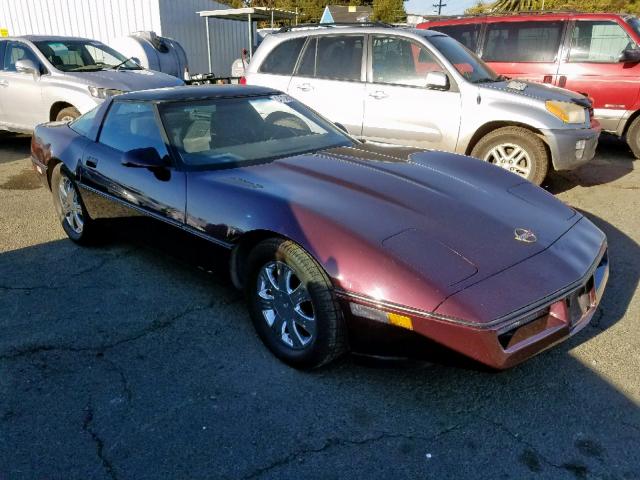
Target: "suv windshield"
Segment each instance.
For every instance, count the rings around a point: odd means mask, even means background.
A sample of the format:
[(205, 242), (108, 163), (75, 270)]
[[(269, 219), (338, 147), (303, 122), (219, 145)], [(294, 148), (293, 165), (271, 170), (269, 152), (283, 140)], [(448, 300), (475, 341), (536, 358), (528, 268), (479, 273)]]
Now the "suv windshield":
[(62, 40), (58, 41), (38, 41), (34, 42), (36, 46), (55, 68), (67, 72), (92, 71), (98, 71), (108, 69), (120, 69), (137, 70), (142, 69), (137, 64), (109, 47), (97, 41), (79, 40)]
[(353, 141), (336, 127), (321, 118), (300, 103), (285, 94), (272, 96), (219, 99), (209, 99), (201, 101), (175, 102), (160, 105), (161, 118), (171, 144), (179, 154), (185, 164), (201, 169), (224, 168), (260, 162), (264, 160), (321, 150), (334, 147), (352, 145)]
[(504, 78), (497, 74), (476, 55), (457, 41), (450, 37), (443, 35), (426, 37), (431, 43), (456, 69), (461, 74), (472, 83), (482, 83), (502, 81)]

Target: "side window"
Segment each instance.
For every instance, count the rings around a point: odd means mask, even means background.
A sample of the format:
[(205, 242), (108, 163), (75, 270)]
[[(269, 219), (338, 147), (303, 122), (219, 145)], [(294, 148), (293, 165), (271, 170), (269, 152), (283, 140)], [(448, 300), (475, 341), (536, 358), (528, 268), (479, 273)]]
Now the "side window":
[(379, 83), (394, 84), (412, 86), (425, 86), (427, 72), (445, 72), (430, 52), (424, 47), (405, 39), (385, 36), (373, 37), (372, 68), (374, 82)]
[(450, 36), (458, 41), (474, 52), (477, 51), (479, 35), (481, 27), (481, 24), (468, 24), (466, 25), (436, 26), (432, 28), (434, 30)]
[(16, 42), (9, 42), (5, 52), (3, 66), (4, 71), (14, 72), (16, 71), (15, 64), (18, 60), (31, 60), (36, 66), (40, 66), (40, 62), (31, 49), (27, 45)]
[(315, 77), (318, 78), (354, 81), (359, 81), (361, 78), (364, 36), (319, 36), (317, 42)]
[(573, 30), (571, 38), (571, 47), (569, 55), (569, 62), (617, 63), (623, 50), (635, 47), (635, 44), (621, 26), (614, 22), (610, 21), (577, 21)]
[(96, 126), (94, 121), (97, 113), (101, 106), (100, 104), (88, 112), (74, 120), (69, 124), (69, 127), (76, 132), (86, 137), (91, 138), (93, 135), (93, 140), (95, 140), (95, 134)]
[(313, 77), (315, 76), (317, 60), (317, 38), (311, 38), (307, 44), (303, 54), (299, 65), (296, 74), (298, 76), (309, 77)]
[(152, 147), (156, 149), (161, 156), (167, 155), (167, 150), (156, 120), (153, 104), (145, 102), (119, 102), (115, 101), (111, 107), (104, 122), (100, 135), (99, 142), (122, 152), (126, 152), (135, 149)]
[(305, 38), (301, 37), (283, 42), (272, 50), (260, 66), (259, 71), (261, 73), (281, 75), (292, 75), (293, 70), (300, 52), (305, 41)]
[(0, 41), (0, 70), (4, 69), (3, 68), (4, 62), (4, 53), (6, 48), (7, 42), (5, 41)]
[(558, 21), (532, 21), (528, 22), (505, 22), (488, 24), (482, 58), (486, 61), (493, 62), (538, 62), (543, 63), (554, 62), (558, 53), (564, 22)]

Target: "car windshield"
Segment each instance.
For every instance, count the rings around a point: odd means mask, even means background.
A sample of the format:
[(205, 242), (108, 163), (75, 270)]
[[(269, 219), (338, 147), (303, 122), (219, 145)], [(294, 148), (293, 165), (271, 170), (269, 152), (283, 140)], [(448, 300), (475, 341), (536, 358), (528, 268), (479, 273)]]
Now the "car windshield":
[(137, 70), (141, 68), (134, 62), (107, 46), (97, 41), (81, 40), (59, 40), (57, 41), (38, 41), (34, 42), (37, 47), (55, 68), (67, 72), (97, 71), (109, 69), (116, 69)]
[(505, 79), (497, 74), (475, 54), (451, 37), (443, 35), (429, 36), (428, 39), (431, 43), (456, 69), (463, 76), (472, 83), (483, 83), (501, 81)]
[(175, 102), (160, 105), (161, 117), (170, 142), (177, 151), (186, 165), (203, 169), (245, 165), (271, 159), (341, 146), (352, 145), (354, 141), (333, 125), (287, 95), (217, 99), (209, 99), (201, 101)]
[(627, 22), (632, 28), (635, 32), (636, 34), (640, 36), (640, 20), (638, 17), (634, 16), (625, 17)]

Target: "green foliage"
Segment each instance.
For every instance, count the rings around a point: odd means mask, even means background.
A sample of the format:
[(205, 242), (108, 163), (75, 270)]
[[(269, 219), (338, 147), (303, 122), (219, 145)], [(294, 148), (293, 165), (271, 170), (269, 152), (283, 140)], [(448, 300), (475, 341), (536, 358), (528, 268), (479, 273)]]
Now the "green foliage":
[[(640, 13), (640, 0), (544, 0), (544, 10), (571, 10), (591, 12), (617, 12)], [(499, 0), (492, 2), (484, 2), (480, 0), (476, 5), (466, 10), (466, 14), (478, 14), (492, 12), (506, 12), (536, 10), (542, 10), (543, 0)]]
[(239, 8), (249, 4), (256, 7), (263, 7), (283, 9), (293, 11), (298, 10), (300, 23), (318, 23), (327, 4), (335, 5), (356, 6), (373, 6), (373, 16), (376, 20), (393, 23), (394, 22), (402, 22), (406, 20), (406, 13), (403, 0), (337, 0), (328, 2), (327, 0), (221, 0), (222, 2), (234, 8)]
[(373, 20), (391, 23), (404, 22), (406, 19), (406, 12), (404, 6), (403, 0), (373, 0)]

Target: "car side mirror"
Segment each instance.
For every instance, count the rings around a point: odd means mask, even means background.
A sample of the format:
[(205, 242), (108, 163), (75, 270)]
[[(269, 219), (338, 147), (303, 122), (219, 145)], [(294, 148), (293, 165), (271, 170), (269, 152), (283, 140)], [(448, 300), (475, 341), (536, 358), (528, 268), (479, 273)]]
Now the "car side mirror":
[(20, 73), (31, 74), (37, 77), (41, 76), (40, 75), (40, 70), (32, 60), (23, 59), (16, 61), (15, 66), (17, 72)]
[(150, 147), (145, 148), (134, 149), (124, 153), (121, 163), (124, 166), (135, 168), (141, 168), (156, 169), (166, 167), (167, 163), (164, 158), (161, 157), (156, 148)]
[(640, 49), (634, 48), (626, 48), (621, 54), (619, 58), (619, 62), (624, 63), (640, 63)]
[(448, 77), (446, 73), (442, 72), (428, 72), (426, 78), (426, 87), (430, 89), (443, 90), (448, 90), (450, 86)]
[(130, 60), (134, 62), (136, 64), (141, 67), (141, 60), (137, 57), (131, 57)]

